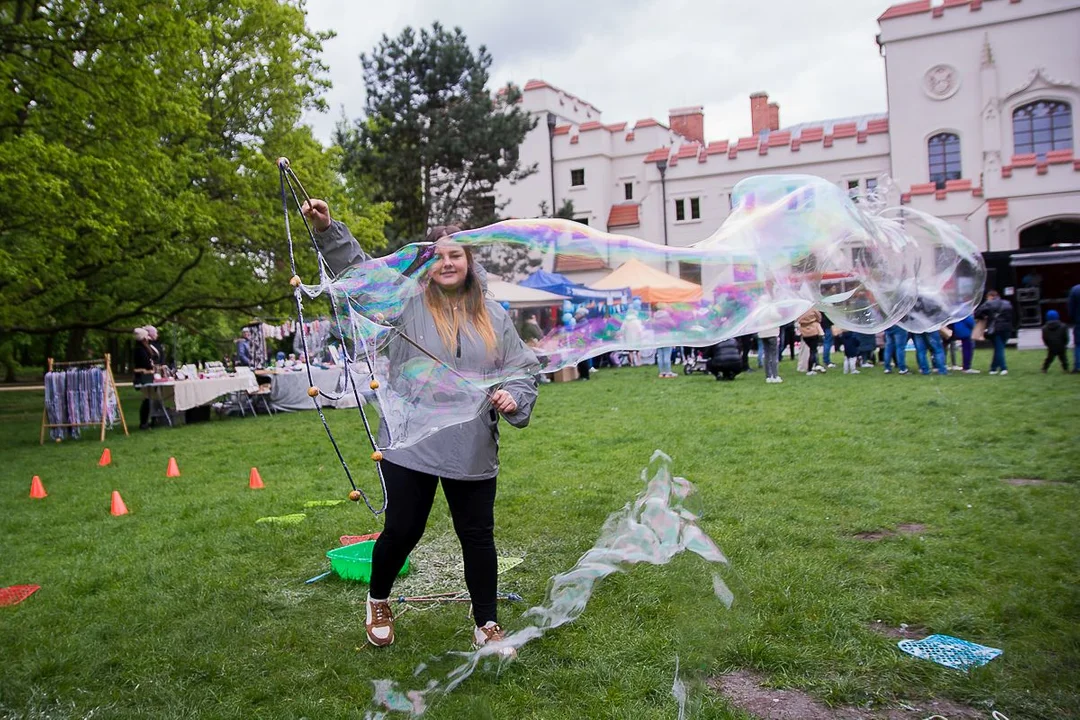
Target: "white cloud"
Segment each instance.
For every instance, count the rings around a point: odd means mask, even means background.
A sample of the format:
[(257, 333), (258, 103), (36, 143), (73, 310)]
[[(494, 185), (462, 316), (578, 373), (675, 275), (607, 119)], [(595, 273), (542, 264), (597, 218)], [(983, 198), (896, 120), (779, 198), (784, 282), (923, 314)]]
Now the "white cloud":
[(668, 109), (688, 105), (704, 105), (707, 139), (735, 138), (750, 134), (749, 93), (764, 89), (780, 105), (782, 125), (886, 110), (884, 63), (876, 46), (877, 18), (892, 3), (888, 0), (766, 0), (730, 2), (699, 0), (548, 0), (542, 3), (507, 0), (446, 1), (432, 0), (390, 1), (307, 0), (311, 28), (335, 30), (339, 36), (326, 43), (324, 56), (334, 87), (326, 96), (332, 111), (306, 117), (320, 139), (328, 141), (343, 109), (350, 121), (362, 115), (364, 94), (359, 54), (373, 50), (382, 35), (396, 36), (405, 26), (428, 27), (435, 21), (462, 28), (474, 49), (483, 43), (493, 56), (492, 89), (510, 81), (522, 84), (531, 78), (543, 79), (600, 107), (607, 123), (651, 116), (666, 122)]

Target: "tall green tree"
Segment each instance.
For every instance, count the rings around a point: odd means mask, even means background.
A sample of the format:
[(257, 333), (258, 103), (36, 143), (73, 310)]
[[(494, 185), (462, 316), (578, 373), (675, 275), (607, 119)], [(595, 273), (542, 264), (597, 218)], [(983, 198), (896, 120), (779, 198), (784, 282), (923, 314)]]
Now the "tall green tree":
[[(124, 332), (133, 325), (170, 319), (209, 326), (205, 313), (224, 313), (237, 318), (286, 312), (291, 294), (275, 159), (288, 156), (310, 192), (335, 199), (337, 214), (363, 230), (358, 238), (370, 248), (380, 245), (388, 206), (364, 203), (361, 189), (344, 185), (338, 174), (339, 152), (325, 150), (299, 122), (303, 110), (323, 107), (319, 94), (329, 85), (319, 55), (328, 34), (308, 30), (302, 0), (16, 0), (0, 4), (0, 76), (6, 86), (0, 96), (0, 182), (6, 193), (0, 208), (0, 341), (14, 333), (66, 336), (69, 357), (81, 354), (91, 331)], [(315, 273), (314, 258), (302, 236), (298, 254), (304, 275)]]
[(483, 45), (474, 53), (460, 27), (449, 31), (436, 22), (430, 30), (423, 29), (418, 33), (408, 26), (393, 40), (385, 35), (371, 54), (361, 55), (366, 93), (365, 116), (350, 127), (339, 126), (335, 139), (345, 150), (344, 169), (353, 177), (374, 179), (378, 199), (393, 202), (393, 219), (387, 233), (394, 246), (421, 239), (430, 226), (454, 223), (476, 226), (496, 220), (499, 210), (493, 188), (502, 179), (516, 180), (536, 171), (534, 166), (522, 167), (518, 147), (536, 121), (517, 105), (521, 92), (511, 85), (494, 94), (487, 89), (492, 58)]

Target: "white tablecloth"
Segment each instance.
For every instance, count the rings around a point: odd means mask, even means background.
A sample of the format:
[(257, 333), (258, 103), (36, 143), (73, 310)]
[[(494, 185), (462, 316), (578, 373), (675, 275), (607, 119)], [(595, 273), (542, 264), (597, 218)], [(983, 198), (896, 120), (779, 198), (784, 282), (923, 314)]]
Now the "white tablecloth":
[(208, 404), (220, 396), (239, 391), (253, 391), (258, 389), (257, 381), (254, 375), (237, 376), (174, 381), (156, 383), (143, 389), (148, 391), (152, 388), (164, 399), (173, 396), (176, 411), (185, 411), (192, 408)]
[[(291, 371), (289, 372), (278, 372), (270, 375), (272, 381), (270, 400), (276, 410), (295, 411), (313, 410), (315, 406), (311, 398), (307, 393), (310, 386), (307, 371)], [(356, 407), (356, 402), (351, 386), (346, 393), (343, 389), (343, 368), (338, 367), (322, 369), (314, 366), (311, 370), (313, 383), (324, 392), (335, 397), (341, 396), (336, 401), (320, 396), (319, 402), (322, 407), (345, 408)], [(354, 372), (353, 376), (362, 394), (371, 392), (367, 387), (369, 377)]]

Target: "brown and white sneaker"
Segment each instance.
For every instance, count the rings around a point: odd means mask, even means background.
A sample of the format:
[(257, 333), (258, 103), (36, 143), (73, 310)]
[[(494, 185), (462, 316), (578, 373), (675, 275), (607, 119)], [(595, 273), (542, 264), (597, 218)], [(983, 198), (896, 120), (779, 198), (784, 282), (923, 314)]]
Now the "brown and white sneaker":
[[(479, 649), (491, 643), (495, 645), (502, 643), (505, 639), (505, 635), (504, 631), (499, 624), (493, 621), (488, 621), (485, 625), (474, 628), (474, 648)], [(516, 649), (511, 645), (498, 648), (498, 654), (503, 657), (509, 659), (514, 659), (517, 655)]]
[(365, 625), (368, 642), (377, 647), (384, 647), (394, 643), (394, 619), (392, 611), (387, 600), (374, 600), (368, 596), (366, 604), (366, 620)]

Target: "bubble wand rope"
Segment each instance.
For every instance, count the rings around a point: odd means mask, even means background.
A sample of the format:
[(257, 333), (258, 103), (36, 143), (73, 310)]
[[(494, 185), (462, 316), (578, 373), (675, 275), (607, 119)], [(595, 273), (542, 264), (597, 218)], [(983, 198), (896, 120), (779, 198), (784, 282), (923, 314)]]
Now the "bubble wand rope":
[[(300, 206), (296, 193), (288, 177), (291, 172), (288, 158), (279, 158), (278, 162), (280, 187), (290, 265), (292, 276), (289, 283), (293, 286), (294, 297), (301, 329), (301, 341), (306, 359), (308, 354), (306, 338), (302, 330), (304, 323), (303, 306), (299, 278), (297, 271), (285, 188), (287, 184), (295, 202)], [(322, 393), (315, 384), (311, 372), (310, 363), (306, 363), (306, 371), (309, 382), (309, 394), (318, 413), (323, 426), (354, 492), (357, 493), (371, 512), (377, 516), (385, 512), (387, 504), (385, 481), (380, 464), (376, 463), (383, 496), (383, 505), (378, 511), (371, 503), (366, 493), (357, 486), (327, 421), (317, 396)], [(373, 449), (372, 459), (381, 459), (381, 453), (378, 449), (362, 404), (357, 396), (358, 407), (370, 443)], [(300, 214), (316, 251), (321, 275), (325, 262), (315, 242), (313, 233), (305, 217)], [(346, 351), (345, 382), (350, 382), (351, 374), (348, 367)], [(354, 382), (354, 395), (357, 395)]]

